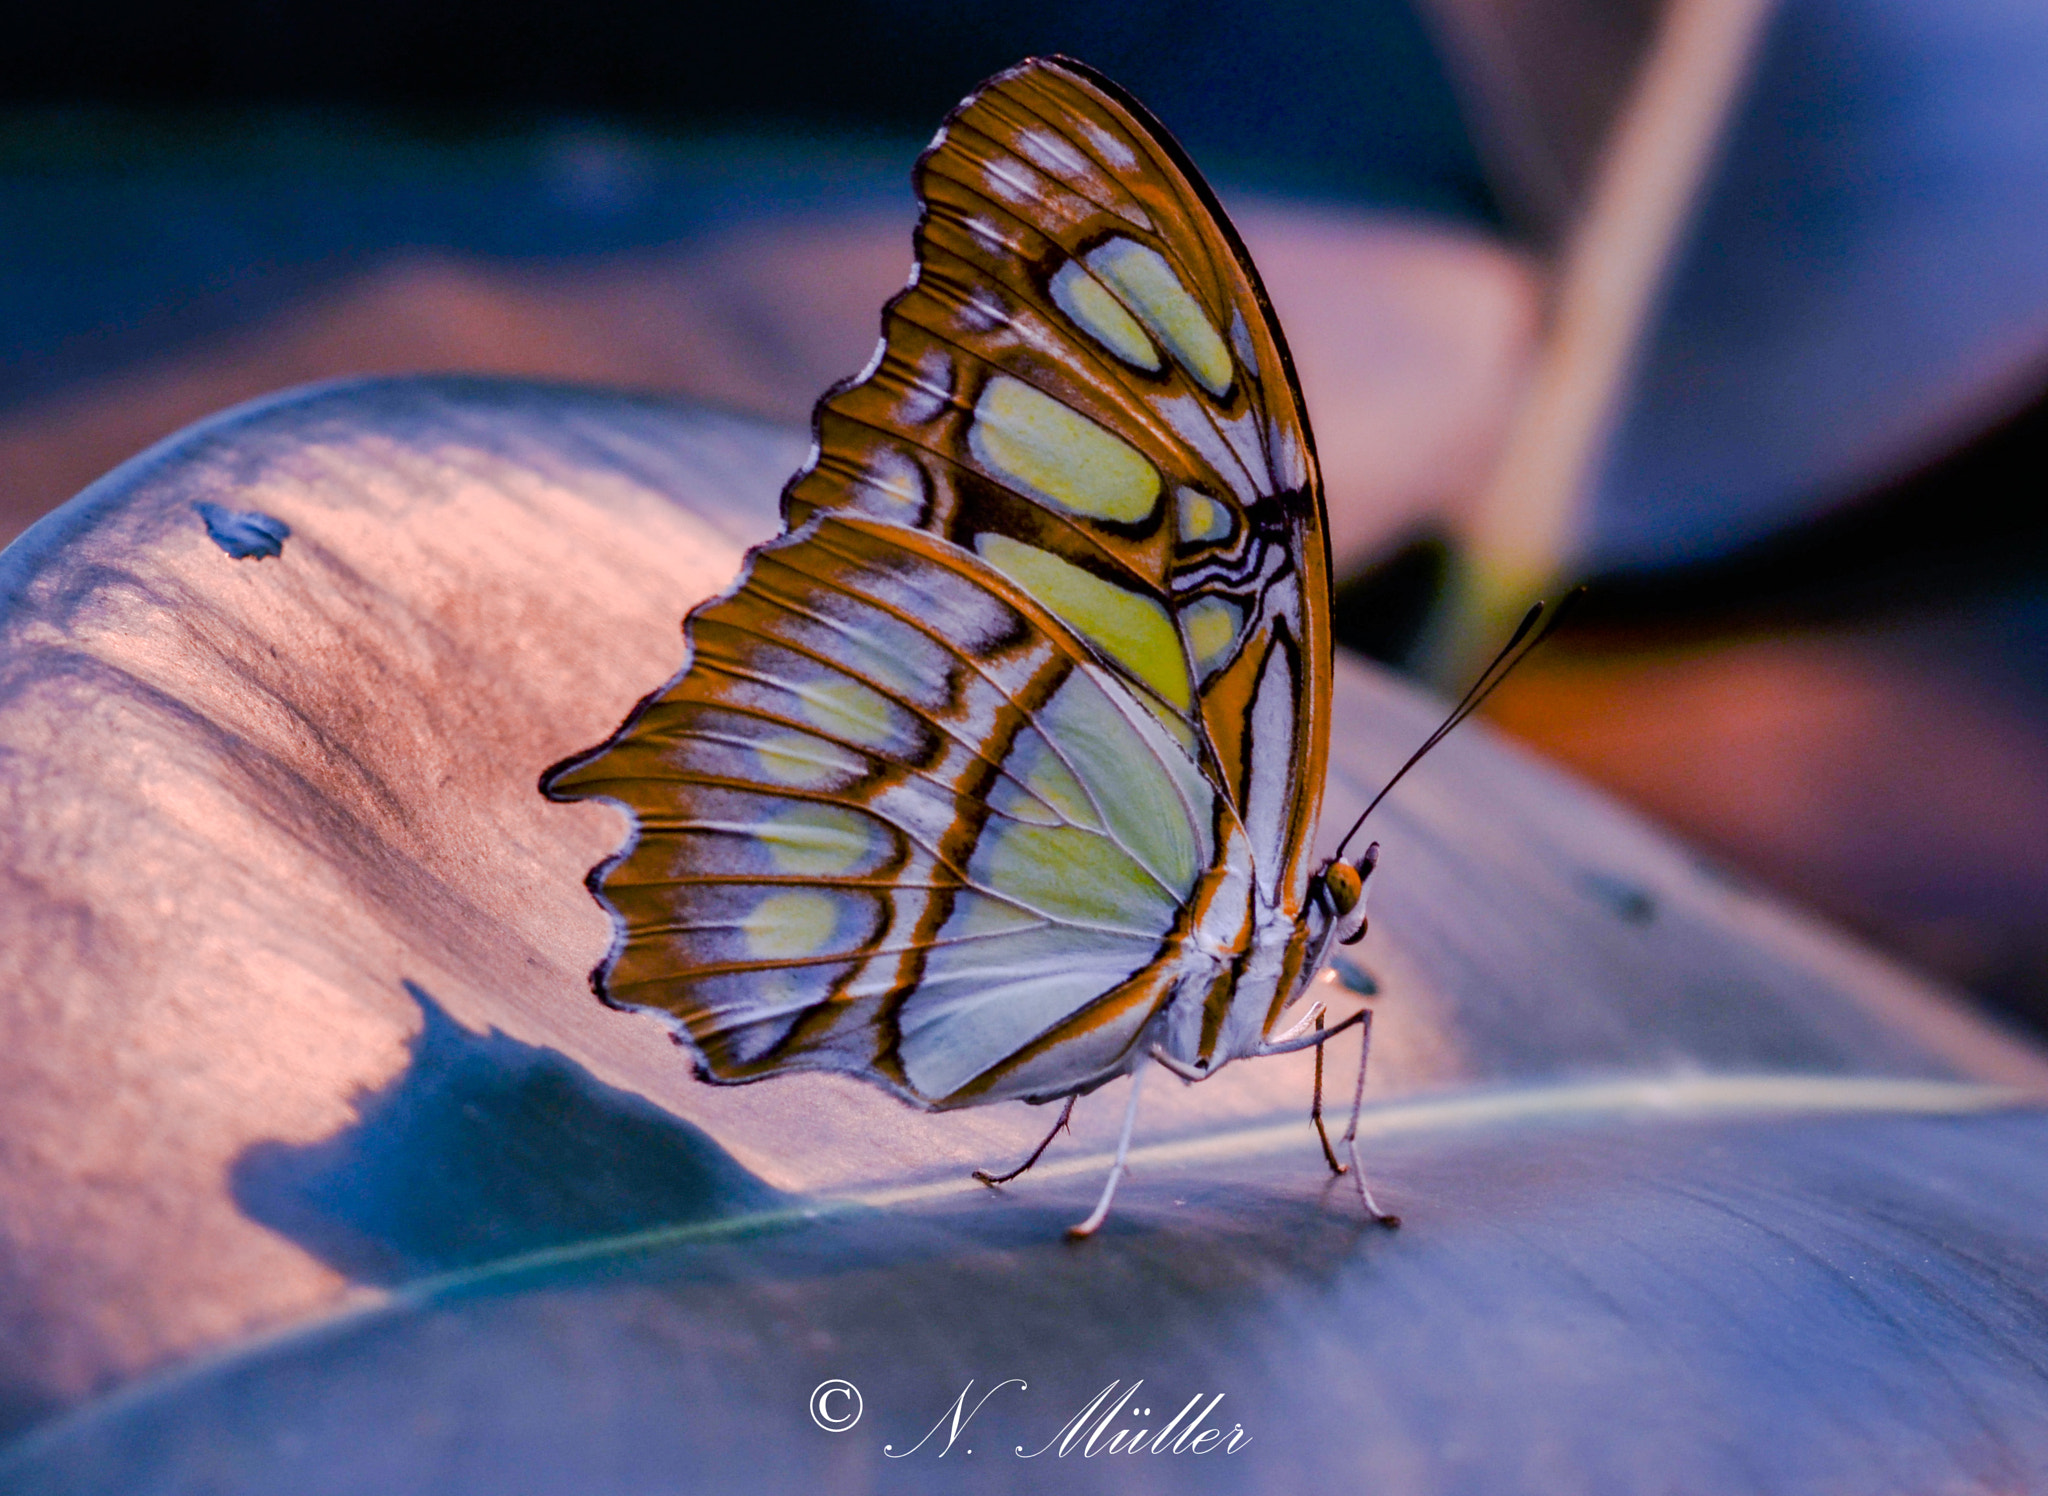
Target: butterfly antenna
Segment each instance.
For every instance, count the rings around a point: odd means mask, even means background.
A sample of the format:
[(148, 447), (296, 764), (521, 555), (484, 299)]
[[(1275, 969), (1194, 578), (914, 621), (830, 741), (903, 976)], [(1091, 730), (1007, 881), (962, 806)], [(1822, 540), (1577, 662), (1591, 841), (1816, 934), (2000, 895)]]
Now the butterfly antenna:
[(1582, 584), (1570, 590), (1553, 610), (1540, 632), (1535, 629), (1547, 608), (1543, 601), (1534, 602), (1506, 642), (1438, 726), (1379, 791), (1340, 841), (1336, 854), (1339, 858), (1375, 808), (1418, 763), (1482, 705), (1522, 662), (1554, 634), (1587, 589)]

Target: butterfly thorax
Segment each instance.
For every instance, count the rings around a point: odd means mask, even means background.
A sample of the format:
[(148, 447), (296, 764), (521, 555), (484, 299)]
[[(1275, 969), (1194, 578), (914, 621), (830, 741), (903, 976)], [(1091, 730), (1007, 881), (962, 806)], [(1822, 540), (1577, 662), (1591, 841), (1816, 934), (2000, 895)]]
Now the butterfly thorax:
[[(1190, 905), (1195, 917), (1180, 954), (1181, 976), (1170, 1004), (1161, 1014), (1155, 1044), (1161, 1053), (1183, 1066), (1212, 1074), (1233, 1060), (1258, 1053), (1281, 1015), (1303, 994), (1336, 931), (1333, 912), (1319, 892), (1304, 898), (1301, 890), (1266, 888), (1245, 859), (1241, 830)], [(1150, 1049), (1141, 1045), (1134, 1062)]]

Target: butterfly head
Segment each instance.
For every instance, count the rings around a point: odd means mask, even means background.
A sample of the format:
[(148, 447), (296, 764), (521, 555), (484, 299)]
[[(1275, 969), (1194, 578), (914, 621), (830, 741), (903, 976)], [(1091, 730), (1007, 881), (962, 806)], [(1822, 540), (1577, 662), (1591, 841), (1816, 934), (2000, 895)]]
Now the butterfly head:
[(1320, 894), (1330, 914), (1333, 938), (1342, 944), (1351, 945), (1363, 938), (1367, 928), (1366, 904), (1371, 878), (1378, 862), (1379, 844), (1375, 842), (1369, 845), (1355, 863), (1333, 858), (1320, 873)]

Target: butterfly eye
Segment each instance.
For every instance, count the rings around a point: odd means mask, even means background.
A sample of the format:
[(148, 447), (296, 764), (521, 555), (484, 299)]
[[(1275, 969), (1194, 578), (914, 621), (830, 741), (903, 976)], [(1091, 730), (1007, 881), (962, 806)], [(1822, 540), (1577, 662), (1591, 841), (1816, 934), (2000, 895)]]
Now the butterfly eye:
[(1363, 891), (1363, 882), (1358, 872), (1348, 864), (1338, 861), (1332, 863), (1324, 874), (1324, 882), (1329, 894), (1336, 914), (1340, 917), (1347, 915), (1357, 906)]

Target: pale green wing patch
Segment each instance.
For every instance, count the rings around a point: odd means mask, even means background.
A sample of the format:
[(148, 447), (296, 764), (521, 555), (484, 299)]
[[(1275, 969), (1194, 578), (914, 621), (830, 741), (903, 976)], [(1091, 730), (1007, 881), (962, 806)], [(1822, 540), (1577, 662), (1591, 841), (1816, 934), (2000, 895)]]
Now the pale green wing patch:
[(1168, 346), (1177, 361), (1213, 395), (1220, 398), (1229, 391), (1235, 377), (1229, 351), (1203, 308), (1177, 276), (1172, 266), (1155, 250), (1126, 238), (1115, 238), (1087, 255), (1088, 267)]
[(1183, 644), (1166, 609), (1150, 597), (1109, 582), (1043, 549), (991, 532), (977, 537), (977, 548), (984, 560), (1007, 576), (1066, 624), (1180, 713), (1189, 712), (1193, 696)]
[(1102, 815), (1113, 837), (1180, 901), (1186, 897), (1211, 856), (1214, 791), (1205, 775), (1163, 728), (1157, 718), (1109, 673), (1085, 666), (1067, 679), (1037, 723)]

